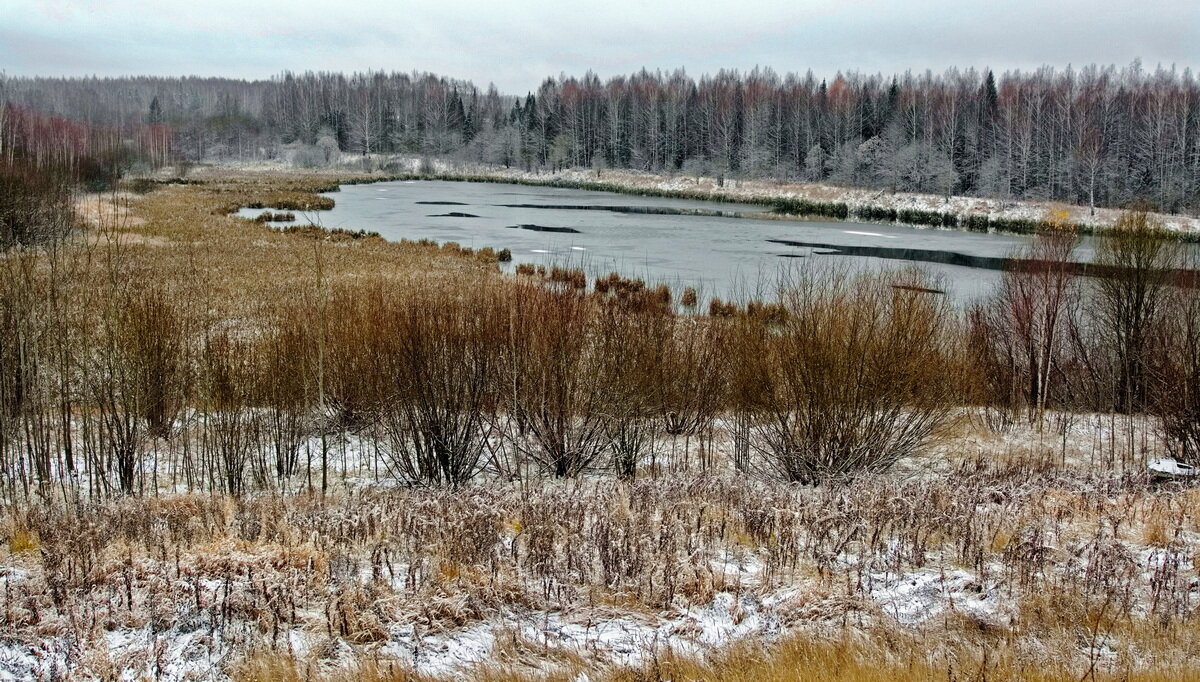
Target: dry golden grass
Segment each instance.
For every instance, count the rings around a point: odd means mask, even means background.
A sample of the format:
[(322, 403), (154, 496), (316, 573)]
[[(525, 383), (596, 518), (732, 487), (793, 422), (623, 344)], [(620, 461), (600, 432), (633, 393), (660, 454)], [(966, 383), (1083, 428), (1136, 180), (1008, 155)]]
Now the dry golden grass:
[(232, 215), (239, 207), (255, 205), (280, 208), (328, 205), (328, 200), (317, 194), (356, 177), (350, 174), (236, 173), (211, 170), (200, 175), (199, 184), (161, 185), (147, 194), (120, 193), (82, 198), (78, 204), (86, 231), (81, 238), (98, 252), (92, 266), (101, 268), (106, 250), (119, 250), (124, 269), (140, 279), (150, 279), (203, 300), (214, 318), (235, 319), (264, 301), (294, 297), (299, 289), (312, 288), (319, 277), (325, 285), (373, 279), (394, 283), (415, 279), (479, 278), (499, 271), (483, 259), (466, 257), (457, 248), (407, 242), (395, 243), (373, 236), (359, 238), (316, 232), (288, 233)]
[(970, 680), (1047, 682), (1065, 680), (1111, 680), (1155, 682), (1170, 680), (1199, 680), (1200, 673), (1164, 664), (1147, 669), (1095, 674), (1061, 667), (1045, 662), (1024, 662), (1013, 660), (1002, 651), (972, 651), (964, 646), (952, 656), (930, 657), (920, 641), (902, 636), (885, 636), (868, 642), (848, 638), (828, 640), (805, 636), (786, 641), (772, 649), (750, 644), (737, 646), (707, 662), (668, 656), (643, 670), (613, 675), (614, 682), (684, 680), (703, 682), (922, 682), (933, 680)]
[[(741, 642), (705, 659), (664, 652), (650, 656), (648, 662), (636, 667), (600, 667), (578, 656), (561, 652), (548, 656), (544, 648), (513, 633), (498, 633), (494, 659), (453, 676), (483, 682), (552, 682), (583, 679), (614, 682), (926, 682), (934, 680), (1008, 682), (1058, 682), (1064, 680), (1085, 680), (1095, 682), (1188, 682), (1200, 679), (1200, 672), (1173, 664), (1168, 657), (1149, 664), (1115, 671), (1072, 668), (1043, 660), (1019, 660), (1006, 650), (987, 648), (1004, 642), (1000, 639), (959, 644), (934, 654), (918, 636), (877, 631), (866, 637), (844, 633), (824, 637), (805, 635), (792, 637), (772, 645)], [(249, 658), (232, 671), (235, 682), (253, 682), (315, 680), (326, 682), (414, 682), (436, 679), (398, 664), (368, 659), (342, 669), (322, 670), (317, 664), (274, 654), (263, 654)]]
[(8, 546), (9, 552), (15, 555), (36, 553), (40, 546), (36, 533), (31, 532), (27, 529), (17, 528), (12, 533), (8, 541)]

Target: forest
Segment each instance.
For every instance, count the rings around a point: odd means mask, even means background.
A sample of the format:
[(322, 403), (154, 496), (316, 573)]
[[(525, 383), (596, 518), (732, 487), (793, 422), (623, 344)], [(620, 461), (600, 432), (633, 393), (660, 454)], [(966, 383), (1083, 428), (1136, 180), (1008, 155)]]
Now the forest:
[(593, 73), (546, 79), (535, 91), (520, 95), (426, 73), (285, 73), (261, 82), (211, 78), (0, 78), (0, 101), (128, 133), (143, 126), (169, 126), (173, 154), (196, 161), (282, 159), (301, 166), (325, 166), (341, 155), (422, 154), (532, 170), (569, 167), (624, 168), (664, 173), (800, 180), (903, 191), (1062, 201), (1093, 206), (1127, 207), (1137, 203), (1165, 212), (1194, 212), (1200, 204), (1200, 86), (1191, 70), (1145, 69), (1137, 62), (1127, 67), (1101, 66), (997, 73), (950, 69), (942, 73), (867, 74), (850, 71), (829, 78), (777, 73), (767, 68), (692, 77), (683, 72), (642, 72), (603, 80)]

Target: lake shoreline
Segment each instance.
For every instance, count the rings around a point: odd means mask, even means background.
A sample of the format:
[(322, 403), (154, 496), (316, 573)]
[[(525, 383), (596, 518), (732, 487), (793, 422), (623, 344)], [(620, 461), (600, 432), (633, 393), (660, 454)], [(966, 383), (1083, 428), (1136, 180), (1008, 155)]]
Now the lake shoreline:
[[(1117, 208), (1096, 208), (1093, 215), (1089, 207), (1062, 203), (894, 192), (820, 184), (769, 180), (727, 180), (723, 183), (717, 178), (659, 174), (627, 170), (604, 170), (568, 169), (555, 172), (528, 172), (515, 169), (434, 161), (432, 172), (421, 172), (422, 161), (416, 158), (390, 159), (389, 165), (403, 169), (396, 172), (353, 169), (360, 156), (334, 169), (347, 173), (347, 179), (338, 185), (373, 183), (402, 180), (434, 180), (485, 183), (499, 183), (609, 192), (638, 196), (762, 205), (771, 209), (754, 218), (803, 221), (824, 220), (992, 233), (1029, 234), (1035, 232), (1054, 212), (1085, 234), (1092, 234), (1112, 225), (1125, 210)], [(1166, 228), (1190, 242), (1200, 242), (1200, 217), (1154, 213)], [(215, 165), (212, 169), (249, 172), (326, 175), (329, 171), (295, 169), (281, 163)], [(326, 192), (337, 192), (332, 186)]]

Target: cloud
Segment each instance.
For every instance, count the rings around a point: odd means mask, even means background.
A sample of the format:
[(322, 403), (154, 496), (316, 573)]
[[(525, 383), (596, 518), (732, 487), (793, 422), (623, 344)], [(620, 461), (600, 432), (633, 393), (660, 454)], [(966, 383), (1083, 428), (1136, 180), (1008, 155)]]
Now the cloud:
[(0, 65), (13, 75), (220, 75), (258, 79), (289, 70), (424, 70), (496, 85), (515, 94), (536, 88), (544, 77), (594, 70), (603, 77), (647, 69), (685, 67), (695, 75), (727, 67), (771, 66), (780, 72), (813, 70), (826, 77), (840, 69), (892, 72), (951, 66), (1017, 68), (1097, 62), (1125, 64), (1140, 56), (1146, 64), (1200, 65), (1200, 3), (1164, 1), (1152, 8), (1128, 0), (1094, 1), (930, 2), (749, 0), (742, 2), (613, 0), (609, 2), (545, 0), (527, 2), (375, 1), (335, 4), (289, 0), (188, 2), (137, 0), (96, 2), (0, 0)]

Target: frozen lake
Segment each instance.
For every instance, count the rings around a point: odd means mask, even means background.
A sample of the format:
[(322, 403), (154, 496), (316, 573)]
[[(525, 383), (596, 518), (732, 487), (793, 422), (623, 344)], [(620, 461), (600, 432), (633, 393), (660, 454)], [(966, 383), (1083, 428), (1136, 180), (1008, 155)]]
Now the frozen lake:
[[(894, 269), (917, 265), (943, 278), (948, 294), (964, 304), (990, 291), (1002, 276), (1000, 270), (953, 263), (979, 263), (1008, 256), (1028, 242), (1028, 237), (887, 225), (739, 217), (767, 211), (763, 206), (635, 196), (603, 192), (494, 183), (438, 181), (405, 181), (346, 186), (329, 196), (337, 203), (333, 210), (296, 216), (329, 228), (376, 231), (387, 239), (454, 241), (469, 247), (510, 248), (515, 263), (582, 267), (592, 276), (615, 272), (681, 288), (694, 285), (704, 296), (744, 298), (771, 291), (782, 270), (816, 262), (834, 262), (855, 268)], [(1076, 255), (1083, 260), (1091, 259), (1089, 239), (1084, 241)], [(260, 212), (246, 209), (240, 215), (252, 216)], [(851, 254), (836, 252), (840, 246), (851, 250)]]

